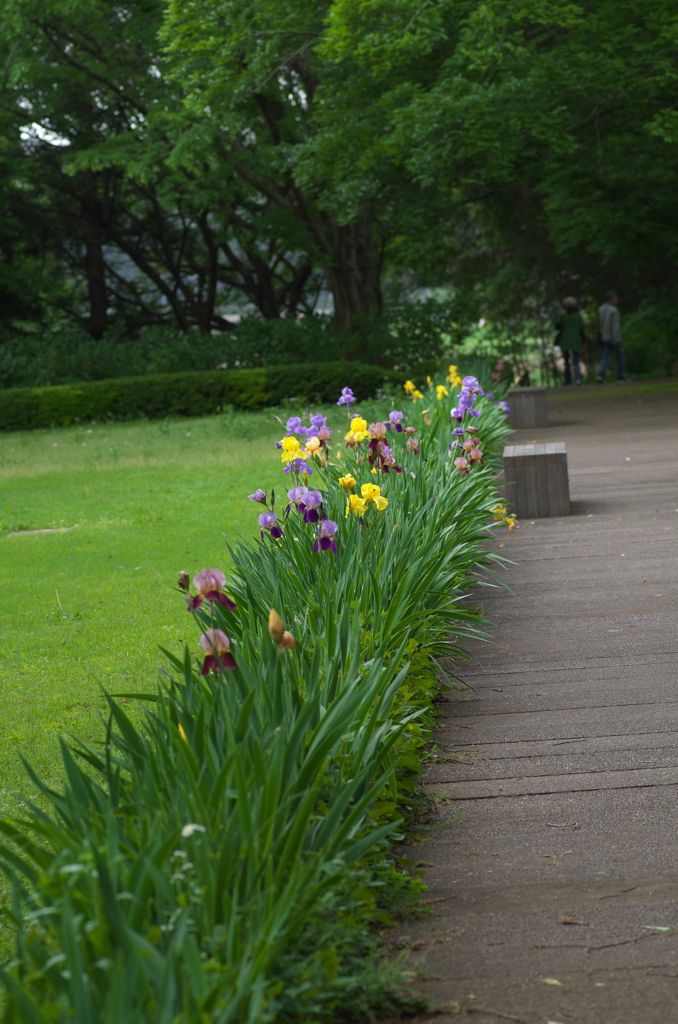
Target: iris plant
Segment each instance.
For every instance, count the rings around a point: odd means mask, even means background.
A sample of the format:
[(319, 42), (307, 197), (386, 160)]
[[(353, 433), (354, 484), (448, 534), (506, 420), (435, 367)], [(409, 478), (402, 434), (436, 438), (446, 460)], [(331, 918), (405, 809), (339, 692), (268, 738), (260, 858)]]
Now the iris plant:
[(226, 575), (220, 570), (215, 568), (202, 570), (196, 574), (193, 580), (194, 585), (199, 593), (194, 597), (187, 596), (188, 610), (193, 611), (202, 605), (205, 600), (219, 604), (229, 610), (235, 610), (237, 606), (223, 591), (226, 581)]
[(298, 474), (304, 473), (309, 476), (313, 474), (314, 470), (312, 466), (302, 458), (296, 458), (284, 467), (283, 471), (286, 475), (291, 473)]
[(324, 519), (320, 525), (318, 536), (315, 541), (313, 547), (313, 552), (317, 552), (329, 550), (337, 554), (338, 549), (334, 538), (338, 528), (337, 523), (329, 519)]
[(210, 629), (202, 634), (198, 640), (206, 653), (200, 675), (206, 675), (211, 671), (219, 671), (227, 669), (236, 669), (236, 662), (230, 650), (230, 639), (221, 629)]
[(343, 387), (340, 397), (336, 404), (339, 406), (346, 405), (349, 410), (356, 400), (352, 391), (349, 387)]
[(270, 532), (271, 539), (278, 539), (283, 537), (283, 532), (281, 528), (277, 523), (277, 517), (275, 513), (271, 512), (266, 512), (259, 515), (259, 524), (261, 528), (261, 539), (264, 541), (265, 533)]
[(462, 388), (458, 396), (457, 406), (451, 410), (451, 417), (461, 423), (466, 413), (474, 417), (480, 416), (480, 411), (474, 408), (475, 397), (482, 396), (484, 392), (476, 378), (472, 376), (465, 376), (462, 381)]

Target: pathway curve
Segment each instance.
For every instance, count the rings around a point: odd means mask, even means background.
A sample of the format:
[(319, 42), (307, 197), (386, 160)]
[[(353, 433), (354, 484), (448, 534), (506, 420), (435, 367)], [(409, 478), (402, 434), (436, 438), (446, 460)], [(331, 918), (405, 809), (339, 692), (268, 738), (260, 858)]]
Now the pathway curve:
[(573, 515), (524, 523), (515, 534), (502, 533), (503, 552), (517, 563), (505, 575), (512, 592), (483, 591), (484, 610), (493, 623), (493, 644), (473, 644), (474, 663), (462, 673), (475, 692), (446, 704), (438, 736), (439, 758), (428, 774), (426, 790), (441, 804), (433, 838), (410, 849), (410, 856), (426, 861), (431, 915), (396, 934), (420, 968), (417, 988), (441, 1008), (426, 1021), (452, 1021), (441, 1007), (460, 1002), (476, 1024), (547, 1024), (675, 1024), (678, 1013), (678, 392), (649, 395), (638, 387), (555, 394), (550, 401), (550, 427), (514, 433), (512, 442), (563, 440), (567, 443)]

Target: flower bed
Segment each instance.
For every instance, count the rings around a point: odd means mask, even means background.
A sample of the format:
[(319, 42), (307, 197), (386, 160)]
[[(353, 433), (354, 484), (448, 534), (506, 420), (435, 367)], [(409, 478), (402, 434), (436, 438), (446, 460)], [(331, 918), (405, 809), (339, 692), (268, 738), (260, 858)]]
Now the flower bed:
[[(467, 589), (494, 561), (482, 548), (489, 520), (515, 526), (495, 501), (495, 457), (506, 430), (504, 414), (471, 377), (459, 380), (453, 367), (447, 382), (421, 390), (407, 381), (408, 405), (373, 423), (353, 411), (354, 394), (346, 387), (337, 403), (348, 408), (346, 436), (336, 440), (322, 416), (290, 417), (277, 440), (285, 497), (263, 488), (249, 496), (259, 517), (260, 538), (230, 549), (231, 570), (205, 569), (192, 581), (182, 572), (178, 586), (200, 630), (201, 660), (166, 655), (169, 668), (163, 684), (152, 694), (134, 694), (151, 708), (138, 725), (114, 696), (103, 750), (78, 743), (61, 746), (67, 785), (60, 794), (33, 775), (48, 811), (29, 805), (21, 821), (1, 822), (0, 860), (12, 883), (17, 955), (2, 970), (11, 1021), (211, 1022), (325, 1020), (387, 1006), (388, 987), (369, 965), (370, 929), (408, 883), (392, 866), (389, 851), (417, 783), (422, 748), (430, 736), (441, 654), (463, 654), (463, 638), (479, 628), (479, 620), (461, 604)], [(455, 406), (448, 385), (461, 388)]]

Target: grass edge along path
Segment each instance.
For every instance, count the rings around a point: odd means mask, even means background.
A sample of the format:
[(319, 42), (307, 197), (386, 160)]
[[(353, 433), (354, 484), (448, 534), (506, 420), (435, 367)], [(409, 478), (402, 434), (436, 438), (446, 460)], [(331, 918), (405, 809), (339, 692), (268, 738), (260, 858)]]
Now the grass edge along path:
[[(5, 1021), (26, 1024), (59, 1021), (155, 1024), (331, 1020), (362, 1016), (392, 1006), (396, 991), (370, 958), (372, 926), (387, 919), (403, 877), (393, 868), (390, 848), (412, 794), (433, 715), (438, 656), (462, 652), (461, 642), (479, 623), (459, 602), (480, 572), (491, 572), (493, 557), (483, 547), (489, 516), (512, 525), (496, 507), (496, 457), (506, 431), (504, 411), (484, 396), (475, 379), (466, 377), (455, 407), (447, 386), (430, 384), (426, 395), (407, 382), (412, 399), (407, 415), (394, 410), (383, 423), (351, 418), (345, 445), (333, 444), (321, 419), (307, 426), (293, 416), (280, 446), (289, 490), (285, 512), (263, 488), (252, 495), (263, 538), (232, 548), (230, 577), (212, 569), (181, 583), (202, 632), (203, 664), (167, 653), (167, 682), (152, 693), (134, 694), (149, 706), (142, 726), (134, 725), (114, 696), (109, 696), (110, 723), (102, 750), (80, 742), (60, 745), (67, 785), (57, 793), (32, 774), (49, 813), (27, 803), (21, 819), (0, 822), (0, 861), (12, 884), (12, 916), (17, 936), (16, 955), (0, 969), (6, 992)], [(450, 370), (455, 390), (462, 381)]]

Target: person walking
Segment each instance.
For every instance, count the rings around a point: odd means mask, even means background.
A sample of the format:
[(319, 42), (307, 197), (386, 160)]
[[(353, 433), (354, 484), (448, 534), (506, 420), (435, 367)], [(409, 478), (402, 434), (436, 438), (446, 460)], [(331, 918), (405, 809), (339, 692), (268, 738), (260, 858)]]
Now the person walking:
[(618, 294), (612, 290), (606, 293), (605, 301), (599, 308), (599, 335), (603, 349), (597, 377), (598, 383), (603, 384), (611, 354), (615, 350), (617, 363), (617, 380), (625, 380), (625, 363), (620, 326), (620, 316), (618, 308)]
[(582, 376), (580, 362), (580, 355), (585, 339), (584, 322), (576, 298), (568, 297), (563, 300), (564, 311), (556, 322), (556, 342), (562, 350), (565, 364), (565, 386), (571, 385), (573, 373), (577, 385), (582, 384)]

